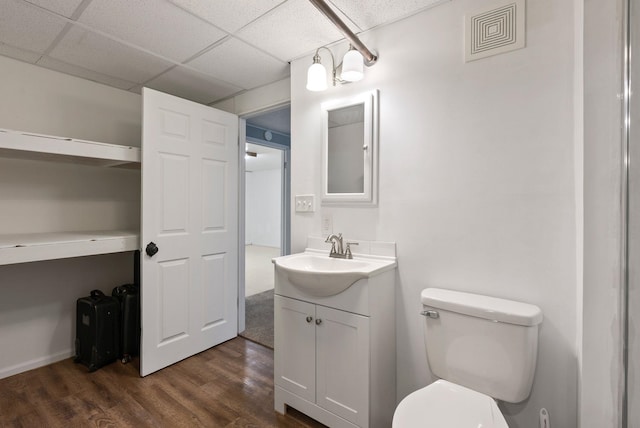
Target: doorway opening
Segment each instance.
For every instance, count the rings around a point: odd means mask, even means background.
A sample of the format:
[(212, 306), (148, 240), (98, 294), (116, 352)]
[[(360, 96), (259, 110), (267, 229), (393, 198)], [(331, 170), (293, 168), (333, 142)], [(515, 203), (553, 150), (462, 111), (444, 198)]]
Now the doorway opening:
[(245, 149), (243, 166), (244, 214), (244, 250), (240, 254), (244, 287), (244, 331), (240, 330), (243, 337), (273, 349), (273, 310), (274, 276), (272, 258), (290, 253), (290, 180), (289, 167), (290, 145), (290, 105), (282, 107), (245, 118)]

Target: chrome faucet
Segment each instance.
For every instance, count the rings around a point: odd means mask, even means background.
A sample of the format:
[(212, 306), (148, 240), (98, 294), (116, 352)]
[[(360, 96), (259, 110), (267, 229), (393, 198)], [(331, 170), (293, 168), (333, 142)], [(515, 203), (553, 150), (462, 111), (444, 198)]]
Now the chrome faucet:
[(326, 238), (325, 243), (331, 243), (332, 247), (329, 256), (332, 257), (337, 257), (342, 258), (344, 257), (343, 244), (343, 238), (341, 233), (337, 234), (331, 234)]
[(329, 257), (349, 259), (352, 259), (353, 257), (350, 247), (352, 245), (359, 245), (355, 242), (347, 242), (346, 246), (346, 250), (343, 249), (343, 238), (341, 233), (338, 234), (332, 234), (327, 237), (325, 241), (327, 243), (331, 243), (332, 245), (330, 252)]

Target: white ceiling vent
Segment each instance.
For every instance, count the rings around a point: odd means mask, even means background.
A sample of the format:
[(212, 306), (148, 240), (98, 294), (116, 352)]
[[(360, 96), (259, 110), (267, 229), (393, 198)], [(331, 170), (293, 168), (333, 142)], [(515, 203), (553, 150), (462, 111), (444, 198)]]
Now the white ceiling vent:
[(525, 0), (509, 0), (493, 4), (489, 9), (485, 8), (481, 11), (473, 13), (468, 13), (465, 17), (465, 62), (471, 61), (525, 47)]

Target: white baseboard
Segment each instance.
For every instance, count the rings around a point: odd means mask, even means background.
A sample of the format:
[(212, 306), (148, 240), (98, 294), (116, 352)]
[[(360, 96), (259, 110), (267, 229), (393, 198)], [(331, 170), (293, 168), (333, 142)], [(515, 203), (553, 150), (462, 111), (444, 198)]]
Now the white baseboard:
[(70, 349), (55, 354), (35, 359), (5, 368), (0, 368), (0, 379), (4, 378), (30, 370), (41, 367), (72, 357), (76, 353)]

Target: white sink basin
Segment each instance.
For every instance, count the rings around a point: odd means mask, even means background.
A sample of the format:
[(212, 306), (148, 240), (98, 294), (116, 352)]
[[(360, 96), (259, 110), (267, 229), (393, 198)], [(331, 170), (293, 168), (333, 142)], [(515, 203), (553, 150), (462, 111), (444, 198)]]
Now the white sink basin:
[(275, 270), (284, 272), (291, 283), (312, 296), (323, 297), (337, 294), (347, 289), (358, 280), (370, 277), (380, 273), (395, 268), (395, 261), (365, 258), (347, 259), (330, 258), (328, 254), (310, 253), (306, 252), (274, 258)]

